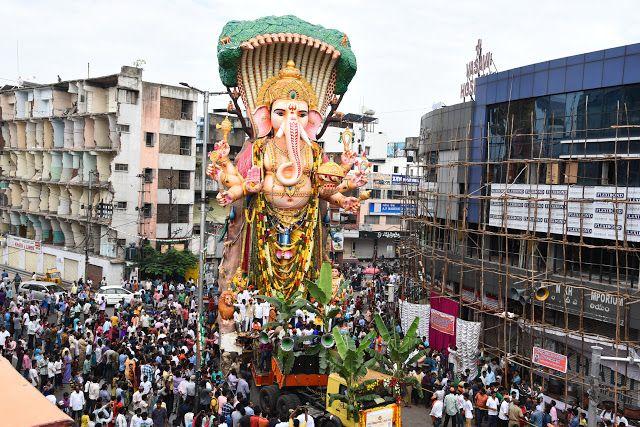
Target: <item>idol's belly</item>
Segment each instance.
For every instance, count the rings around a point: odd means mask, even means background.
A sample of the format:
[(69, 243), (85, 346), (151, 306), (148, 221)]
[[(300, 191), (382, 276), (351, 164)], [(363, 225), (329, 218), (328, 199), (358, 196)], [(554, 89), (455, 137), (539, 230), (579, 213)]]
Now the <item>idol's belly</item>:
[(266, 199), (273, 207), (281, 209), (298, 209), (302, 208), (309, 203), (312, 187), (310, 180), (307, 176), (303, 176), (299, 184), (293, 188), (287, 188), (278, 183), (272, 174), (267, 174), (264, 179), (263, 184), (263, 193)]

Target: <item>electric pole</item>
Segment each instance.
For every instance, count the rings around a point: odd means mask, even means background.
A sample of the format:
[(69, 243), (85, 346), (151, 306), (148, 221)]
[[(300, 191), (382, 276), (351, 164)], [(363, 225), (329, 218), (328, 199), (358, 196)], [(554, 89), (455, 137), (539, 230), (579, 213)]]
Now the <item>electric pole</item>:
[[(174, 177), (174, 170), (172, 166), (170, 171), (170, 176), (167, 178), (169, 182), (169, 211), (168, 226), (168, 230), (167, 235), (168, 239), (172, 239), (172, 233), (173, 211), (173, 195), (174, 181), (173, 183)], [(171, 249), (173, 241), (169, 240), (169, 249)]]

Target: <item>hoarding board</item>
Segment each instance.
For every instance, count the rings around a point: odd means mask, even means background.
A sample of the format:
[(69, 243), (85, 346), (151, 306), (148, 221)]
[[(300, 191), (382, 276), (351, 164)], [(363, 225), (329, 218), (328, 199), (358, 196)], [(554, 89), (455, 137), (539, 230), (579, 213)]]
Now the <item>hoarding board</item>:
[(557, 353), (534, 346), (533, 348), (532, 359), (533, 363), (550, 368), (563, 373), (567, 373), (567, 357), (561, 354)]

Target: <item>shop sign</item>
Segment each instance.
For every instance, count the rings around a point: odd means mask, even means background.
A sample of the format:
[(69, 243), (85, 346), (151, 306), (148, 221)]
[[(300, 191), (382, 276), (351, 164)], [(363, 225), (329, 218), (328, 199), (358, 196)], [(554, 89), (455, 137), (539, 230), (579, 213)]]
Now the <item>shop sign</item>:
[(627, 188), (603, 186), (533, 185), (525, 184), (492, 184), (491, 189), (491, 201), (489, 219), (489, 225), (536, 232), (589, 237), (612, 240), (623, 240), (640, 242), (640, 188), (633, 187)]
[(452, 315), (447, 314), (431, 308), (430, 319), (431, 327), (436, 330), (449, 335), (455, 335), (455, 322), (456, 318)]
[(355, 230), (343, 229), (343, 237), (346, 238), (359, 238), (359, 230)]
[(7, 238), (7, 246), (13, 248), (26, 250), (34, 252), (41, 253), (42, 249), (41, 242), (9, 235)]
[(382, 409), (367, 411), (365, 415), (366, 417), (365, 427), (392, 427), (394, 418), (394, 408), (385, 408)]
[(471, 97), (475, 94), (476, 78), (479, 76), (487, 74), (490, 70), (491, 65), (493, 64), (492, 53), (490, 52), (483, 53), (482, 48), (482, 40), (479, 38), (476, 47), (476, 58), (466, 64), (466, 81), (461, 84), (460, 97), (463, 99), (467, 97)]
[(416, 206), (411, 204), (399, 203), (392, 203), (380, 202), (378, 203), (369, 203), (369, 214), (382, 215), (402, 215), (403, 213), (410, 214), (410, 212), (415, 212)]
[(403, 175), (393, 174), (391, 180), (391, 184), (412, 184), (416, 185), (420, 183), (420, 181), (419, 177), (415, 177)]
[(359, 237), (363, 238), (376, 239), (399, 239), (408, 236), (408, 233), (403, 231), (359, 231)]
[[(548, 307), (578, 315), (582, 313), (586, 317), (611, 323), (617, 323), (624, 324), (624, 298), (618, 296), (612, 293), (594, 290), (587, 290), (566, 285), (557, 285), (548, 287), (550, 294), (545, 303)], [(621, 310), (619, 317), (617, 310)]]
[(533, 346), (533, 350), (532, 359), (533, 363), (564, 373), (568, 372), (567, 371), (567, 357), (561, 354), (557, 353), (538, 347)]

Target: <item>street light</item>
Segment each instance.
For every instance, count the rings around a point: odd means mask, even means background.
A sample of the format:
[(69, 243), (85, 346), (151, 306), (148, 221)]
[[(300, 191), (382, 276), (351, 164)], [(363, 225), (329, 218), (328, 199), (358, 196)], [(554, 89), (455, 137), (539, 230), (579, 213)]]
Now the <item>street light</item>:
[(209, 96), (227, 95), (227, 92), (214, 92), (204, 91), (194, 87), (184, 82), (178, 83), (203, 95), (204, 126), (203, 143), (201, 157), (201, 185), (200, 200), (201, 204), (200, 215), (200, 245), (199, 268), (199, 274), (197, 286), (197, 317), (196, 340), (196, 379), (197, 377), (195, 407), (197, 412), (199, 404), (202, 361), (202, 344), (201, 323), (203, 311), (204, 264), (206, 253), (206, 185), (207, 145), (209, 138), (209, 129), (210, 123), (208, 110)]

